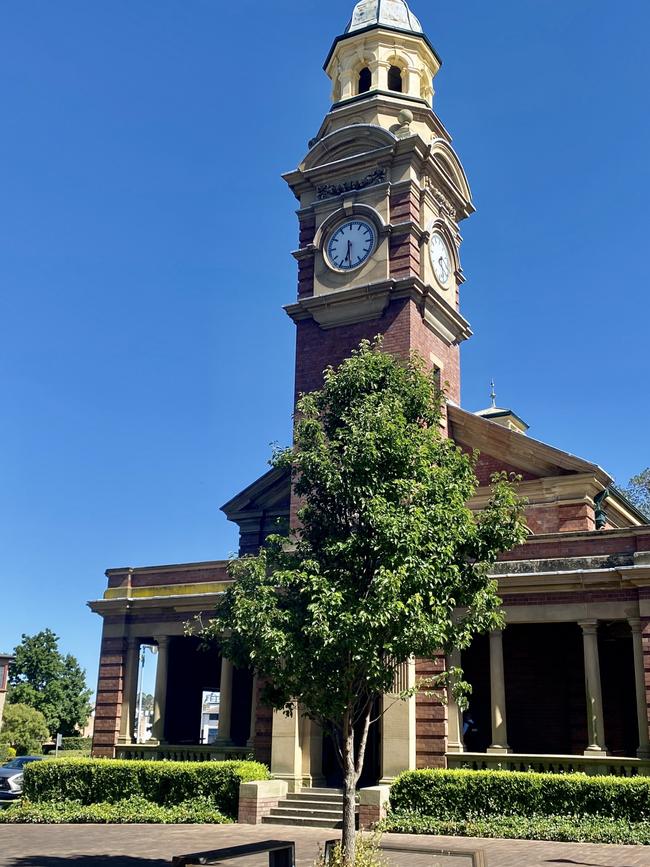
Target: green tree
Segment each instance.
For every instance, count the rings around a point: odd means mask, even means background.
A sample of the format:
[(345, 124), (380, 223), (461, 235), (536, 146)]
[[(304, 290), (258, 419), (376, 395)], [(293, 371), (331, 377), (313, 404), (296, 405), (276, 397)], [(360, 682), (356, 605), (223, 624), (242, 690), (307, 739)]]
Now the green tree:
[(0, 743), (8, 744), (15, 749), (18, 755), (41, 754), (42, 746), (49, 736), (49, 732), (46, 720), (43, 714), (30, 706), (18, 703), (9, 705), (5, 708), (2, 727), (0, 734)]
[[(474, 471), (476, 456), (467, 455), (441, 433), (442, 396), (416, 356), (405, 364), (366, 342), (336, 369), (327, 369), (322, 389), (299, 399), (293, 448), (275, 454), (272, 464), (291, 468), (294, 489), (301, 501), (299, 533), (270, 539), (259, 555), (231, 561), (230, 573), (234, 580), (211, 620), (200, 628), (207, 639), (220, 642), (223, 652), (239, 666), (252, 668), (266, 683), (263, 696), (274, 707), (292, 714), (297, 700), (301, 711), (333, 736), (344, 778), (343, 846), (348, 864), (354, 864), (356, 840), (354, 831), (355, 789), (363, 767), (367, 738), (377, 700), (391, 690), (396, 667), (414, 656), (431, 658), (438, 651), (467, 647), (474, 634), (503, 624), (496, 584), (487, 573), (499, 554), (522, 540), (525, 534), (519, 499), (505, 477), (495, 478), (491, 502), (479, 515), (466, 507), (478, 486)], [(453, 673), (453, 691), (459, 699), (468, 689), (458, 668)], [(427, 687), (442, 687), (444, 675)]]
[(15, 659), (9, 669), (8, 702), (15, 704), (25, 704), (44, 714), (51, 737), (60, 732), (65, 736), (73, 736), (77, 728), (85, 725), (92, 709), (89, 700), (92, 692), (87, 688), (85, 673), (74, 656), (59, 652), (59, 637), (48, 628), (32, 636), (23, 634), (21, 644), (16, 647), (14, 653)]
[(650, 467), (630, 479), (629, 483), (623, 490), (628, 498), (644, 515), (650, 519)]

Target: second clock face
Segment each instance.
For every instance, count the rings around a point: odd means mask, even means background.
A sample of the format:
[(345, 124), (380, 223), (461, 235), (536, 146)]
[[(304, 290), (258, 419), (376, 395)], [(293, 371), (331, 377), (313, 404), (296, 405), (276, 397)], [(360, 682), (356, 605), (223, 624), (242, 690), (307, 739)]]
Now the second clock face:
[(327, 244), (327, 259), (332, 266), (337, 269), (347, 271), (360, 267), (371, 255), (376, 245), (377, 235), (374, 225), (366, 220), (355, 219), (347, 221), (338, 227), (331, 236)]
[(430, 255), (435, 277), (439, 284), (444, 287), (448, 285), (452, 272), (452, 262), (450, 253), (446, 242), (442, 235), (435, 231), (431, 236), (430, 245)]

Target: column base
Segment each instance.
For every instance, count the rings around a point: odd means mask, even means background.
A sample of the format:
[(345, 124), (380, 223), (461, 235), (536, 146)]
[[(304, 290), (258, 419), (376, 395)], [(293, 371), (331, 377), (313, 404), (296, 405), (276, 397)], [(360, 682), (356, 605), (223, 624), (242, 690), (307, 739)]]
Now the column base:
[(272, 773), (272, 779), (286, 782), (287, 786), (287, 791), (292, 794), (299, 793), (303, 787), (303, 777), (296, 777), (279, 773)]
[(644, 760), (650, 760), (650, 747), (646, 748), (640, 748), (636, 752), (637, 758)]
[(448, 743), (446, 752), (456, 754), (463, 753), (466, 751), (464, 744), (452, 743)]
[(130, 745), (134, 744), (135, 742), (132, 738), (126, 737), (118, 737), (116, 744), (117, 746), (121, 746)]
[(486, 751), (487, 754), (503, 755), (512, 754), (512, 749), (508, 746), (491, 745)]
[(589, 747), (584, 751), (583, 756), (588, 757), (592, 756), (595, 757), (605, 757), (609, 754), (607, 748), (593, 747)]
[(303, 775), (302, 780), (302, 788), (324, 788), (328, 785), (325, 777), (316, 775)]

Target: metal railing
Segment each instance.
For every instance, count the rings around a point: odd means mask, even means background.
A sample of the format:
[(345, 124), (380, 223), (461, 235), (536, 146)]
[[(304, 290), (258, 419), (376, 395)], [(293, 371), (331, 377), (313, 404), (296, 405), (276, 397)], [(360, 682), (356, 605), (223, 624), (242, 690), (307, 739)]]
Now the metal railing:
[(557, 755), (465, 753), (447, 753), (447, 767), (454, 769), (526, 771), (554, 773), (584, 773), (590, 775), (609, 775), (629, 777), (636, 776), (650, 776), (650, 760), (633, 758), (605, 756)]
[(295, 867), (295, 844), (291, 842), (270, 840), (262, 842), (179, 856), (173, 857), (172, 864), (176, 867), (190, 867), (190, 865), (217, 865), (226, 861), (233, 860), (251, 855), (269, 853), (269, 867)]

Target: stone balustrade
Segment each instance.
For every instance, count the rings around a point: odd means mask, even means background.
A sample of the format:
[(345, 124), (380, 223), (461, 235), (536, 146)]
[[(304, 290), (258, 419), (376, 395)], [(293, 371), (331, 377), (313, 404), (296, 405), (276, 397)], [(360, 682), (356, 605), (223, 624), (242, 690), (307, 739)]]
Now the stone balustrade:
[(140, 744), (120, 745), (116, 747), (116, 758), (127, 759), (182, 761), (195, 762), (204, 761), (243, 760), (250, 758), (250, 750), (245, 747), (239, 747), (227, 745), (186, 745), (158, 744), (150, 746), (146, 744)]
[(583, 773), (591, 775), (640, 776), (650, 776), (650, 761), (639, 759), (608, 756), (558, 755), (469, 753), (447, 753), (447, 766), (451, 769), (523, 771), (561, 773)]

